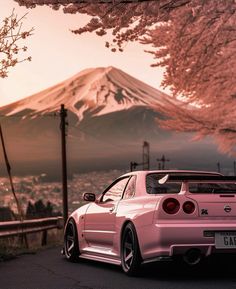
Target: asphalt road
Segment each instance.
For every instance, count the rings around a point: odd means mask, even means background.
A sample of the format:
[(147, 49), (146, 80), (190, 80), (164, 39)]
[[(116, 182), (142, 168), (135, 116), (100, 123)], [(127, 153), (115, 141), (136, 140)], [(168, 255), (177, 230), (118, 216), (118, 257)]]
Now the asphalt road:
[(204, 288), (211, 289), (227, 289), (236, 288), (236, 257), (231, 256), (231, 260), (222, 258), (206, 262), (197, 268), (186, 268), (185, 266), (170, 262), (149, 265), (145, 265), (139, 278), (129, 277), (125, 276), (119, 267), (115, 266), (91, 261), (83, 260), (79, 263), (68, 263), (60, 254), (60, 248), (54, 248), (41, 251), (34, 255), (25, 255), (13, 260), (0, 263), (0, 288), (3, 289), (95, 289), (152, 289), (175, 289), (179, 288), (204, 289)]

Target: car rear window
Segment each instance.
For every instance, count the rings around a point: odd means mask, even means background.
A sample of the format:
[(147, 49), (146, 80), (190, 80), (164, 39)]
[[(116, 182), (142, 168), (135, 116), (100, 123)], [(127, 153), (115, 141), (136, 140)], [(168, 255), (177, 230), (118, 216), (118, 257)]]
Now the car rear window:
[(189, 192), (199, 194), (236, 194), (236, 183), (189, 183)]
[(148, 174), (146, 177), (146, 190), (148, 194), (176, 194), (180, 192), (181, 188), (181, 182), (167, 182), (164, 184), (159, 184), (159, 182), (157, 182), (167, 174), (160, 174), (154, 173), (152, 174)]

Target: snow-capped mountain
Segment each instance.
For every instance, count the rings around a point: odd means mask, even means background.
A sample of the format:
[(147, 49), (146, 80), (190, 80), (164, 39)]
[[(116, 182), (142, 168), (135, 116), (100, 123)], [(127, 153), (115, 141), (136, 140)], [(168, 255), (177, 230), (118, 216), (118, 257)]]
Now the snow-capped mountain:
[(91, 116), (99, 116), (114, 112), (130, 109), (135, 106), (149, 107), (161, 105), (166, 101), (167, 97), (165, 94), (138, 80), (119, 69), (112, 67), (104, 68), (86, 69), (72, 77), (58, 84), (29, 97), (2, 108), (2, 109), (6, 115), (10, 115), (15, 114), (21, 111), (31, 111), (31, 113), (43, 114), (58, 110), (61, 104), (65, 104), (66, 108), (76, 115), (81, 122), (87, 112)]
[[(144, 140), (149, 141), (151, 145), (151, 152), (157, 157), (164, 154), (171, 159), (171, 167), (188, 168), (198, 168), (193, 165), (202, 159), (208, 164), (208, 158), (221, 160), (212, 143), (197, 143), (190, 146), (187, 142), (190, 138), (189, 134), (176, 134), (165, 131), (159, 127), (156, 120), (165, 117), (158, 109), (170, 101), (168, 96), (118, 69), (113, 67), (88, 69), (81, 72), (65, 81), (24, 99), (0, 108), (0, 115), (6, 115), (1, 121), (9, 156), (16, 174), (35, 173), (45, 172), (54, 176), (60, 176), (60, 119), (58, 115), (53, 117), (54, 113), (59, 111), (62, 103), (68, 110), (68, 120), (69, 124), (67, 134), (68, 168), (73, 172), (80, 170), (94, 170), (104, 168), (129, 168), (130, 161), (141, 161), (142, 145)], [(178, 105), (177, 101), (174, 105)]]

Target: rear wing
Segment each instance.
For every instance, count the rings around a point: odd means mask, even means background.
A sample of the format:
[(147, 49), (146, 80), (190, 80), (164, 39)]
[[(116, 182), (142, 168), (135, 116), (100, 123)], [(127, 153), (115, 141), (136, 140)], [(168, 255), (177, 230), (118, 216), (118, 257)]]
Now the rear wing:
[(158, 181), (160, 185), (161, 184), (165, 184), (167, 182), (201, 182), (199, 183), (208, 182), (217, 182), (224, 183), (222, 182), (229, 183), (236, 183), (236, 176), (230, 176), (212, 175), (185, 175), (187, 176), (181, 175), (174, 175), (168, 174), (162, 178)]

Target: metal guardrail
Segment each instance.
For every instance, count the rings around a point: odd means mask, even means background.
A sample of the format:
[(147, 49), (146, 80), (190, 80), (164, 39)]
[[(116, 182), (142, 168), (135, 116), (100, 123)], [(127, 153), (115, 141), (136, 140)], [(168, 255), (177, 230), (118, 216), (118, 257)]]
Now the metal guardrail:
[(61, 217), (53, 217), (49, 218), (45, 218), (28, 220), (20, 221), (14, 221), (0, 222), (0, 238), (18, 236), (26, 236), (27, 234), (39, 232), (43, 232), (42, 241), (42, 245), (46, 245), (47, 241), (47, 231), (51, 229), (62, 229), (63, 227), (63, 218)]

